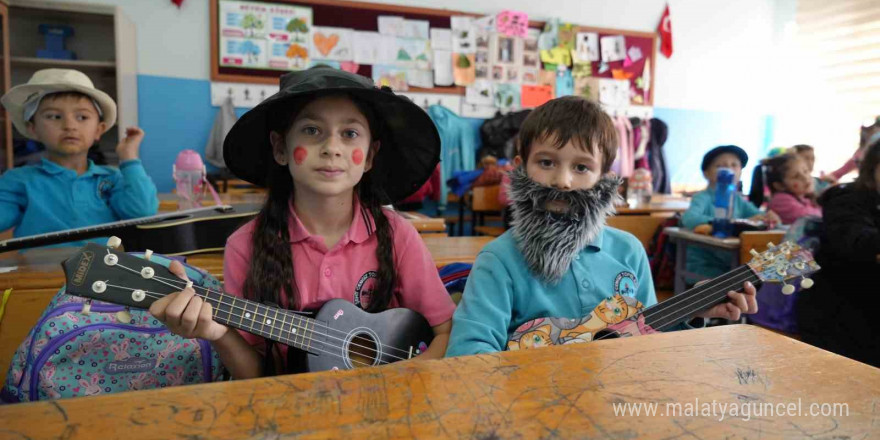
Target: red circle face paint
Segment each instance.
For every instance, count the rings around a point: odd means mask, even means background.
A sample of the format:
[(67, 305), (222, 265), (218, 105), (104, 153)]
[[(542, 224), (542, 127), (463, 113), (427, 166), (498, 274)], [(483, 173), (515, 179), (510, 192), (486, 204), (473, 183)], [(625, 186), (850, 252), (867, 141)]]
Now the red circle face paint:
[(352, 153), (352, 160), (356, 165), (360, 165), (363, 162), (364, 158), (364, 154), (362, 150), (360, 149), (355, 149)]
[(294, 162), (298, 165), (302, 164), (305, 159), (306, 159), (308, 154), (306, 149), (300, 146), (294, 148), (293, 154)]

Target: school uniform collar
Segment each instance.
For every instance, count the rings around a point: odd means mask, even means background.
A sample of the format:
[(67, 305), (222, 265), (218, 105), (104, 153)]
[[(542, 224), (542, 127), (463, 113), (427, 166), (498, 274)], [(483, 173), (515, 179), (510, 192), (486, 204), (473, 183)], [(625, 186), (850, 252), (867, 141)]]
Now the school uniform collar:
[(583, 249), (588, 249), (592, 251), (597, 252), (601, 251), (603, 245), (606, 226), (603, 226), (599, 231), (595, 238)]
[[(40, 166), (42, 171), (50, 175), (57, 175), (65, 172), (74, 173), (75, 175), (75, 171), (64, 167), (44, 157), (42, 157)], [(110, 174), (110, 171), (103, 167), (94, 164), (93, 160), (88, 160), (88, 165), (86, 171), (82, 176), (97, 175), (106, 175)]]
[[(353, 218), (348, 230), (339, 241), (345, 243), (349, 242), (358, 243), (363, 243), (372, 235), (375, 230), (375, 222), (368, 209), (360, 204), (356, 197), (353, 203)], [(304, 226), (298, 217), (291, 202), (289, 207), (292, 220), (289, 224), (289, 231), (290, 243), (297, 243), (308, 239), (313, 236)]]

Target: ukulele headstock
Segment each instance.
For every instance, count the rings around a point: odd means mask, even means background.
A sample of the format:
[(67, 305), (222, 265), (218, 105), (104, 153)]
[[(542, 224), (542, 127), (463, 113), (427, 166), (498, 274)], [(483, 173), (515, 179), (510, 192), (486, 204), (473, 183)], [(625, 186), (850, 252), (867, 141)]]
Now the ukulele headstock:
[(753, 258), (748, 264), (762, 282), (783, 283), (782, 293), (789, 295), (795, 292), (795, 287), (787, 282), (799, 278), (801, 288), (807, 289), (813, 286), (813, 280), (807, 277), (820, 269), (819, 265), (815, 262), (811, 253), (807, 250), (792, 242), (785, 242), (775, 246), (771, 241), (767, 250), (763, 252), (751, 251)]
[[(182, 290), (182, 286), (176, 285), (186, 283), (180, 280), (165, 267), (148, 260), (150, 253), (145, 254), (145, 258), (140, 258), (116, 249), (118, 242), (111, 239), (110, 246), (104, 246), (94, 243), (88, 243), (61, 264), (65, 275), (66, 293), (73, 295), (136, 308), (147, 308), (157, 299), (175, 291)], [(162, 280), (171, 280), (171, 283)]]

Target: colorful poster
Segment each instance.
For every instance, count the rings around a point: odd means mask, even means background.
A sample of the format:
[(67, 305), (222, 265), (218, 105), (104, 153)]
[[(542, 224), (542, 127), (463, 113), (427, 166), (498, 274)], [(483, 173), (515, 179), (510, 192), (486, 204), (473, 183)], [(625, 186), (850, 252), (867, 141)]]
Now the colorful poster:
[(310, 59), (312, 26), (312, 9), (308, 7), (293, 6), (244, 1), (221, 0), (219, 4), (220, 13), (219, 22), (219, 35), (220, 65), (224, 66), (279, 70), (296, 70), (308, 68)]
[(312, 47), (311, 54), (313, 58), (318, 59), (327, 60), (348, 61), (352, 60), (354, 56), (352, 42), (353, 30), (344, 28), (326, 27), (320, 27), (314, 26), (312, 34)]
[(395, 91), (408, 91), (407, 73), (406, 69), (403, 69), (396, 66), (378, 65), (374, 65), (372, 68), (372, 75), (374, 83), (379, 87), (387, 86), (388, 87)]
[(430, 69), (432, 65), (432, 54), (430, 47), (429, 40), (397, 37), (395, 40), (395, 45), (393, 51), (394, 56), (393, 60), (396, 65), (422, 69)]

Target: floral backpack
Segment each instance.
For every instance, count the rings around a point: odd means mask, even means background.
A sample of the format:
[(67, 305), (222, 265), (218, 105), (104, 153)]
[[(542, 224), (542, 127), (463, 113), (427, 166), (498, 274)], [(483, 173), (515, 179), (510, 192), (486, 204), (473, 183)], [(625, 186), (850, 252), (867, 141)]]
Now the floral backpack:
[[(85, 299), (66, 294), (63, 286), (16, 352), (0, 394), (0, 403), (10, 403), (74, 397), (215, 381), (222, 379), (224, 370), (217, 355), (207, 341), (196, 339), (186, 339), (173, 334), (146, 310), (132, 310), (125, 314), (125, 307), (93, 300), (88, 314), (82, 312)], [(221, 284), (216, 278), (197, 268), (184, 264), (188, 277), (197, 285), (216, 290), (221, 290)], [(172, 260), (161, 255), (153, 254), (150, 261), (168, 266)]]

